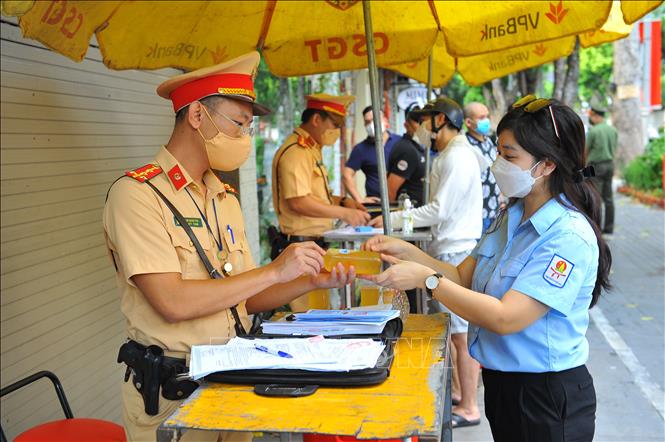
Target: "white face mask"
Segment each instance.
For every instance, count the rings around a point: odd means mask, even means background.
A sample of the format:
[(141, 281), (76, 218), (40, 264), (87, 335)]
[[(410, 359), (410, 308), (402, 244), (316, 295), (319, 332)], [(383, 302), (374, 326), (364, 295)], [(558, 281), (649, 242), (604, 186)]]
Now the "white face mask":
[(371, 122), (365, 126), (367, 133), (370, 138), (374, 138), (375, 134), (375, 132), (373, 122)]
[(540, 161), (527, 171), (512, 163), (499, 156), (490, 168), (501, 191), (505, 196), (510, 197), (522, 198), (529, 194), (537, 178), (542, 178), (542, 176), (535, 178), (531, 175), (531, 171), (540, 163)]
[(421, 124), (414, 135), (414, 140), (426, 148), (429, 148), (431, 145), (431, 140), (432, 132), (427, 129), (424, 124)]

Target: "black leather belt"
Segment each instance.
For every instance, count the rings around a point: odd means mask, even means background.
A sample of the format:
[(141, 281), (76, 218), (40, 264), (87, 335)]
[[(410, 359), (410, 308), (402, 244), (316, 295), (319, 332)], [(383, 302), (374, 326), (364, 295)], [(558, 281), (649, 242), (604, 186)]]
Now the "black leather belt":
[(311, 241), (317, 242), (322, 241), (323, 241), (323, 237), (307, 236), (289, 235), (285, 235), (288, 241), (300, 242)]

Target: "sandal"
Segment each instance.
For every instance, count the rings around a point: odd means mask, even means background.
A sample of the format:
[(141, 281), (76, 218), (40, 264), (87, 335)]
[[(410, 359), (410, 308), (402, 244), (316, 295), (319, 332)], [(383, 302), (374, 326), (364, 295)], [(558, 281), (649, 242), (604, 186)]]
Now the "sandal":
[(480, 424), (480, 418), (472, 420), (469, 420), (458, 414), (452, 412), (451, 424), (452, 422), (452, 428), (459, 428), (464, 427), (475, 426)]

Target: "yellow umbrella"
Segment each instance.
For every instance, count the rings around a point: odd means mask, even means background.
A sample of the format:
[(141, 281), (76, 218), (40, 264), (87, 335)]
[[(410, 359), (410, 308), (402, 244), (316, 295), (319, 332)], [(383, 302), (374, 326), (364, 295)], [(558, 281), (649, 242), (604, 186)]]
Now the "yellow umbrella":
[[(575, 44), (575, 36), (570, 36), (496, 51), (490, 54), (485, 54), (455, 58), (448, 53), (443, 39), (439, 38), (432, 50), (433, 64), (431, 84), (435, 87), (441, 87), (449, 81), (455, 71), (459, 72), (466, 82), (473, 86), (482, 84), (495, 78), (499, 78), (512, 73), (544, 64), (568, 55), (573, 51)], [(620, 2), (614, 1), (610, 13), (606, 21), (600, 29), (583, 33), (579, 35), (581, 46), (585, 48), (613, 41), (625, 37), (631, 33), (632, 25), (625, 24), (621, 9)], [(388, 67), (393, 70), (424, 83), (428, 82), (428, 60), (426, 60)]]
[(621, 1), (621, 8), (625, 23), (629, 24), (633, 23), (663, 3), (663, 0), (637, 1), (639, 0), (627, 1)]
[(471, 1), (435, 1), (439, 15), (449, 54), (458, 57), (463, 57), (493, 52), (527, 44), (540, 42), (562, 37), (575, 35), (600, 28), (606, 21), (612, 5), (612, 1), (573, 1), (552, 0), (548, 1), (511, 1), (495, 2)]
[[(610, 14), (606, 22), (599, 30), (593, 31), (589, 31), (580, 35), (580, 45), (584, 48), (595, 46), (605, 43), (611, 42), (628, 36), (632, 30), (632, 24), (626, 24), (633, 22), (627, 20), (625, 15), (622, 10), (628, 2), (624, 1), (614, 1)], [(655, 3), (653, 2), (629, 2), (632, 3)], [(639, 16), (641, 17), (650, 11), (648, 10)]]
[[(367, 46), (364, 31), (362, 6), (359, 1), (278, 1), (274, 0), (236, 1), (68, 1), (37, 1), (22, 15), (19, 23), (25, 37), (35, 39), (76, 61), (83, 60), (91, 37), (95, 34), (106, 65), (113, 69), (149, 69), (176, 67), (191, 70), (221, 62), (255, 49), (260, 48), (272, 72), (277, 75), (301, 75), (355, 69), (367, 67)], [(440, 28), (430, 3), (418, 1), (376, 3), (372, 16), (378, 63), (387, 65), (426, 58)], [(4, 1), (9, 7), (18, 2)]]

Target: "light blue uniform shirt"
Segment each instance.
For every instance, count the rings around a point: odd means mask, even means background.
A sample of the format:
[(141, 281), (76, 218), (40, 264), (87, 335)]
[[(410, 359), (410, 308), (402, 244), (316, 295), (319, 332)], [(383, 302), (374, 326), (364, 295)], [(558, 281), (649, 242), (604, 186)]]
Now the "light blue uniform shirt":
[(500, 371), (525, 372), (556, 372), (583, 365), (588, 359), (588, 342), (585, 336), (589, 321), (588, 310), (596, 280), (599, 254), (596, 237), (591, 226), (583, 214), (567, 208), (552, 198), (524, 223), (519, 224), (523, 214), (523, 202), (519, 201), (509, 209), (497, 230), (484, 236), (471, 254), (477, 261), (471, 289), (500, 299), (511, 289), (516, 290), (550, 307), (545, 315), (520, 332), (502, 336), (470, 324), (468, 338), (470, 354), (484, 367)]

